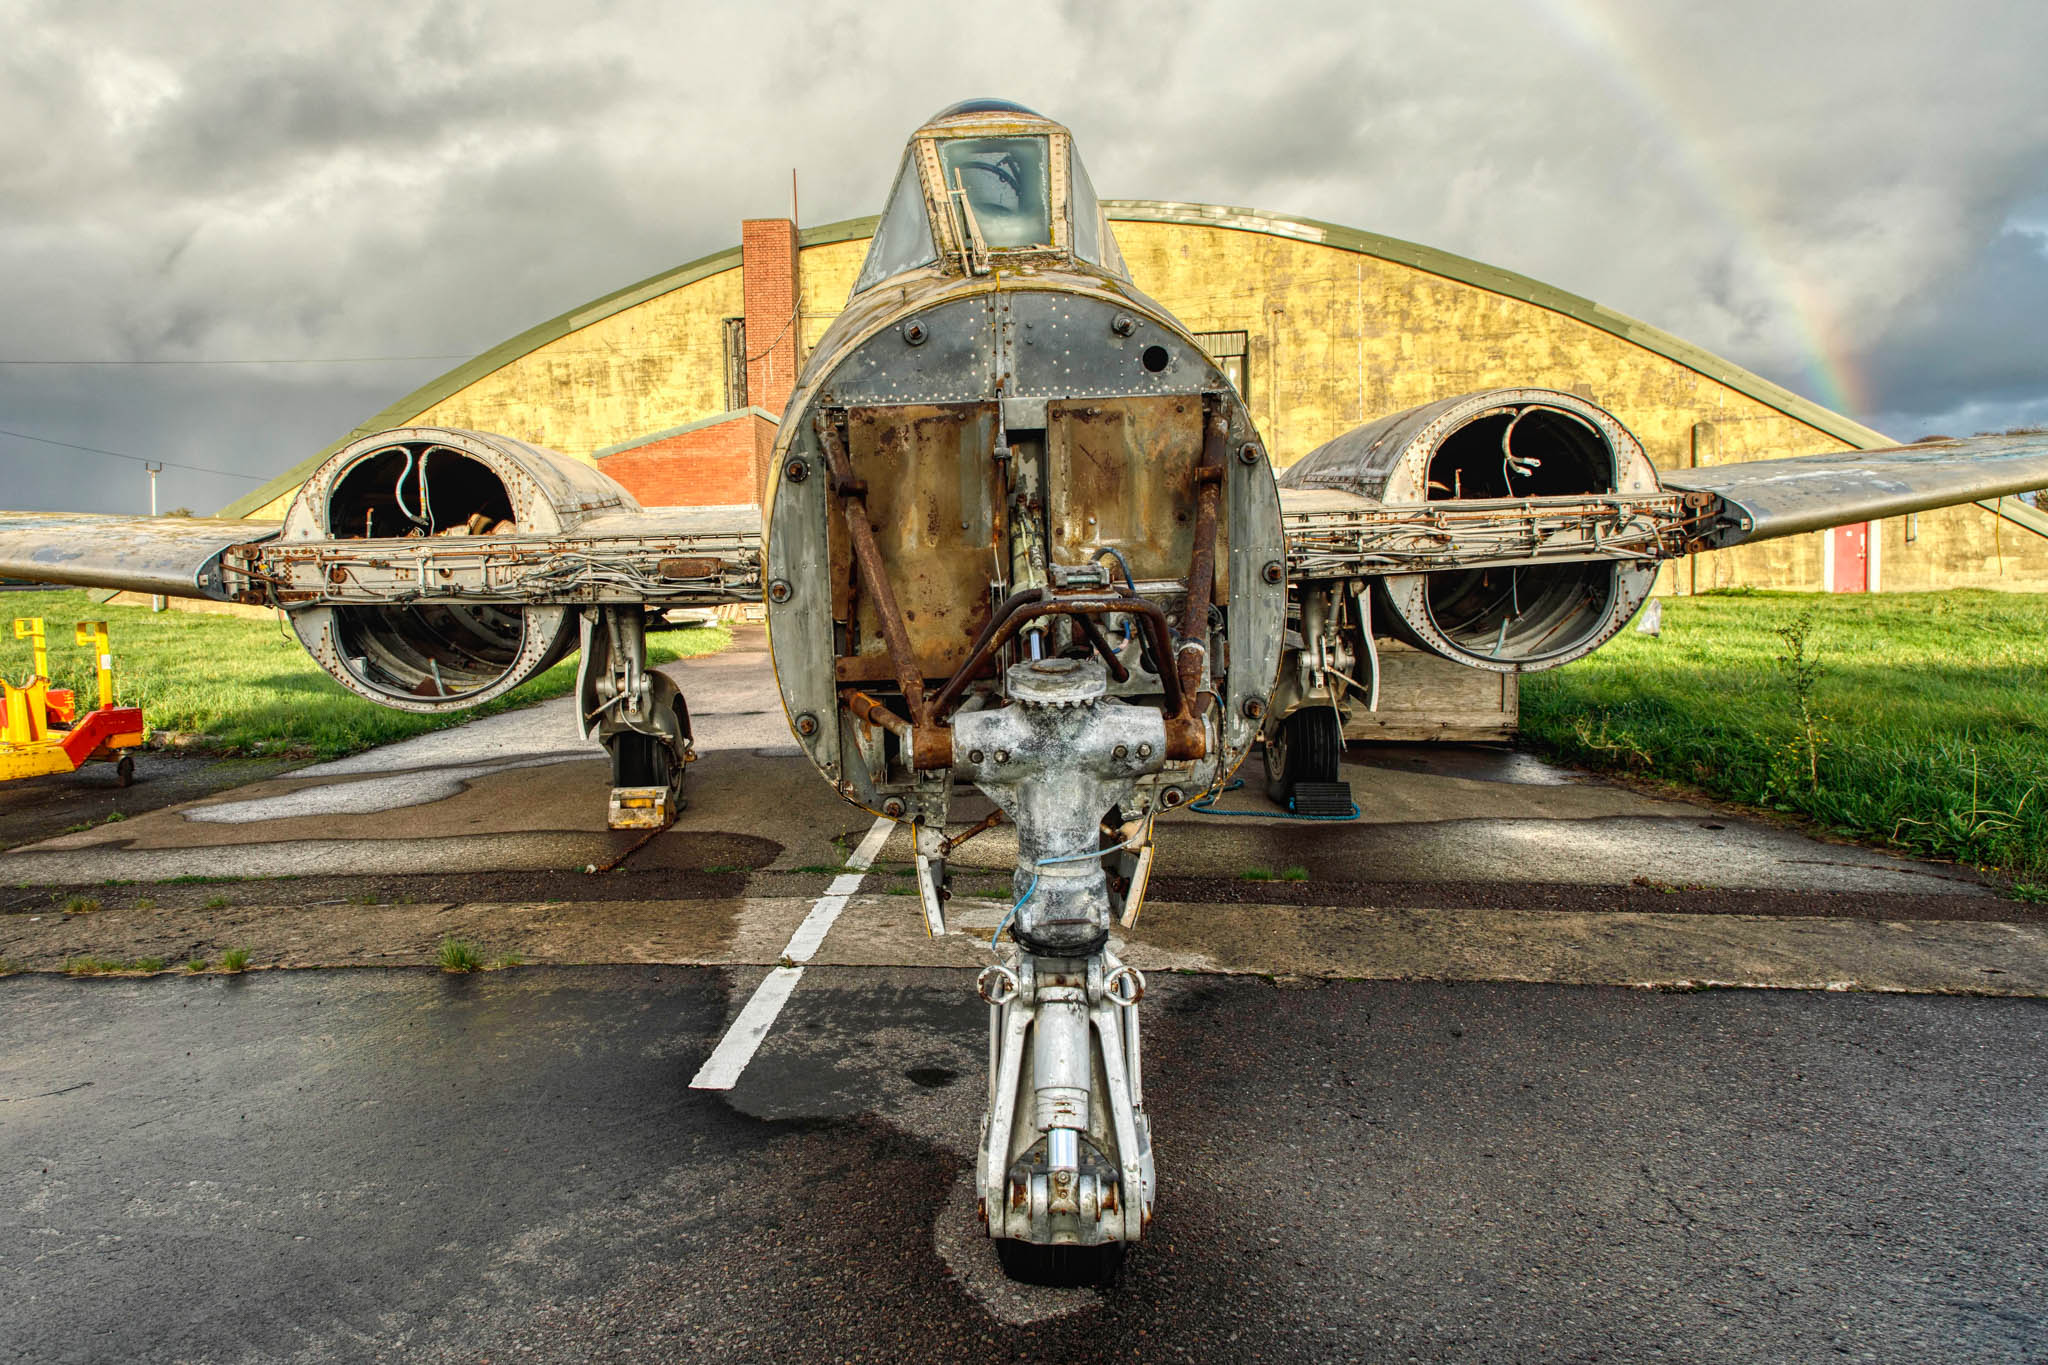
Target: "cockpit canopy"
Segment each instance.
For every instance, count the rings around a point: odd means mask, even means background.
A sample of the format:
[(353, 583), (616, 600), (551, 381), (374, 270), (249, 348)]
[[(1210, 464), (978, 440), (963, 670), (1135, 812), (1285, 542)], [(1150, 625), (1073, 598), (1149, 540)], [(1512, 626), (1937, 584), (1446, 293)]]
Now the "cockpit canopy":
[(935, 266), (946, 274), (985, 274), (1003, 264), (1080, 262), (1123, 279), (1129, 276), (1067, 128), (1007, 100), (981, 99), (959, 103), (934, 116), (912, 136), (854, 291), (858, 293), (906, 271)]

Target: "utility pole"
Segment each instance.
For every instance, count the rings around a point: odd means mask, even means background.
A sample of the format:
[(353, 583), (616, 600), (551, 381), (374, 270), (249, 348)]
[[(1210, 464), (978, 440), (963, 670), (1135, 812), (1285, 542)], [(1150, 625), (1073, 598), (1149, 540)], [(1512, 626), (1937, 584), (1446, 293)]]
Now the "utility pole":
[[(155, 517), (158, 511), (157, 496), (157, 476), (163, 467), (161, 463), (145, 461), (145, 466), (149, 476), (150, 486), (150, 516)], [(163, 595), (153, 595), (151, 601), (152, 612), (160, 612), (166, 609), (167, 601)]]

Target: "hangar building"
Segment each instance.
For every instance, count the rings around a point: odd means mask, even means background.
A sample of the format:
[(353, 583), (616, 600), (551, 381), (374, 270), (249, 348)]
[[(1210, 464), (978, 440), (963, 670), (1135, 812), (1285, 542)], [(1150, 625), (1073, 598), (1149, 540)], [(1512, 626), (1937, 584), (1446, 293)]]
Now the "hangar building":
[[(1444, 252), (1342, 226), (1250, 210), (1187, 203), (1105, 201), (1136, 284), (1185, 322), (1239, 387), (1280, 466), (1369, 418), (1478, 388), (1532, 384), (1568, 389), (1607, 407), (1638, 436), (1655, 464), (1668, 468), (1894, 443), (1885, 437), (1662, 331), (1540, 282)], [(846, 300), (877, 220), (867, 217), (799, 230), (790, 220), (747, 220), (739, 244), (620, 290), (530, 329), (410, 393), (323, 451), (224, 510), (225, 515), (278, 517), (301, 479), (342, 443), (386, 427), (435, 425), (496, 431), (596, 463), (648, 505), (759, 502), (776, 424), (805, 357)], [(1964, 587), (2048, 590), (2048, 514), (2014, 498), (1753, 545), (1666, 567), (1661, 590), (1678, 593), (1737, 586), (1858, 592)]]

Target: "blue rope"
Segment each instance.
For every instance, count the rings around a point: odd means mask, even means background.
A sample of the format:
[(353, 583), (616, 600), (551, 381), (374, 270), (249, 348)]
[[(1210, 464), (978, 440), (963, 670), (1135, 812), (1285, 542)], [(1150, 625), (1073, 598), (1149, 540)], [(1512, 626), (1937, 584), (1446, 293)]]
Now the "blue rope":
[[(1042, 857), (1033, 865), (1037, 868), (1050, 868), (1055, 864), (1080, 864), (1094, 857), (1105, 857), (1129, 845), (1118, 844), (1104, 849), (1091, 849), (1082, 853), (1062, 853), (1057, 857)], [(1022, 895), (995, 927), (995, 933), (989, 934), (989, 948), (995, 948), (995, 941), (1004, 937), (1004, 931), (1023, 908), (1025, 903), (1038, 888), (1038, 874), (1034, 873)], [(1224, 814), (1234, 814), (1227, 809)], [(1311, 817), (1300, 817), (1300, 819), (1311, 819)], [(1236, 786), (1244, 786), (1242, 781)]]
[(1278, 813), (1261, 810), (1240, 811), (1217, 809), (1213, 803), (1221, 796), (1244, 786), (1243, 779), (1235, 779), (1226, 786), (1188, 805), (1187, 809), (1202, 814), (1215, 816), (1276, 818), (1308, 822), (1346, 822), (1360, 819), (1361, 812), (1355, 801), (1351, 802), (1349, 813), (1341, 815), (1315, 815), (1295, 813), (1291, 797), (1286, 808)]
[(1003, 932), (1017, 913), (1035, 892), (1039, 879), (1035, 874), (1024, 895), (1012, 906), (999, 923), (990, 941), (992, 948), (996, 946)]

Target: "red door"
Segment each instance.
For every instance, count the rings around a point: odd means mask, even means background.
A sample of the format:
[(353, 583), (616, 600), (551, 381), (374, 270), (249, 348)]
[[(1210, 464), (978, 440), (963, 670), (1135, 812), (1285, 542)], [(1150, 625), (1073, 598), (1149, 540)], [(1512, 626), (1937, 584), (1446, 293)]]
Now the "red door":
[(1838, 593), (1861, 593), (1869, 590), (1869, 540), (1870, 524), (1866, 522), (1836, 527), (1833, 531), (1833, 567), (1829, 590)]

